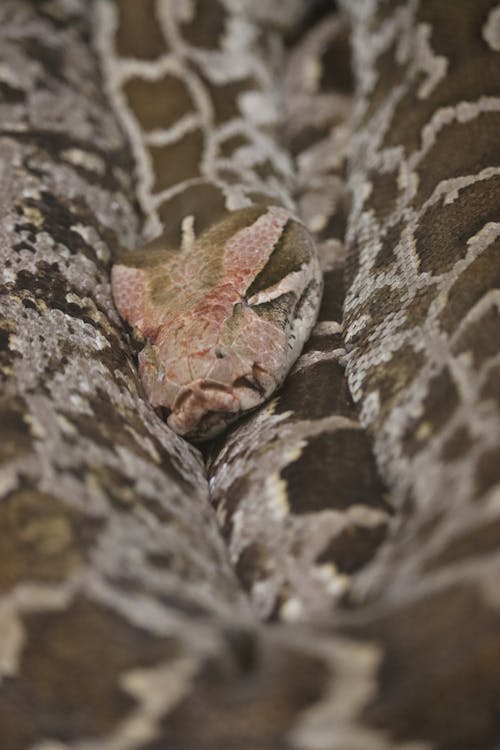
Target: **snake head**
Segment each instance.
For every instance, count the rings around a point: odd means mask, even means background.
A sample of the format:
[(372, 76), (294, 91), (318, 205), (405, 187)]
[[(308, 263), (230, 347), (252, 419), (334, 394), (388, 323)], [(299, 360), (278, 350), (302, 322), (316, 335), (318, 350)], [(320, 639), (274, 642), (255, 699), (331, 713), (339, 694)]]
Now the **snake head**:
[(196, 441), (205, 440), (222, 431), (228, 423), (265, 401), (282, 381), (298, 355), (315, 321), (321, 293), (321, 274), (313, 242), (306, 229), (285, 210), (277, 207), (253, 207), (233, 212), (194, 241), (187, 250), (173, 252), (161, 246), (161, 238), (151, 247), (130, 255), (128, 261), (113, 268), (112, 283), (115, 302), (120, 313), (148, 342), (139, 355), (139, 371), (149, 400), (153, 406), (164, 408), (169, 425), (179, 434)]
[(154, 345), (145, 347), (139, 356), (140, 374), (150, 402), (165, 409), (169, 426), (179, 434), (196, 441), (205, 440), (217, 434), (243, 413), (255, 408), (271, 395), (283, 375), (282, 364), (286, 360), (287, 338), (283, 331), (279, 331), (269, 322), (262, 319), (249, 307), (237, 304), (219, 327), (204, 326), (198, 317), (185, 316), (175, 332), (170, 329), (160, 331)]

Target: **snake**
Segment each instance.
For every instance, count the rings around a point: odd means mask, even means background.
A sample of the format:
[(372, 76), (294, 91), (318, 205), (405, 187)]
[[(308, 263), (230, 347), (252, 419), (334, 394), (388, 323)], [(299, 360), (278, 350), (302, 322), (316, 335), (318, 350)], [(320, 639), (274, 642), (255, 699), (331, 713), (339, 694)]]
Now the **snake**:
[[(498, 406), (498, 70), (500, 11), (494, 0), (465, 4), (420, 0), (345, 0), (336, 11), (326, 3), (169, 0), (5, 0), (0, 9), (1, 368), (0, 745), (11, 750), (341, 750), (493, 748), (499, 744), (500, 683)], [(208, 337), (210, 364), (193, 370), (194, 350), (184, 351), (189, 376), (164, 389), (172, 329), (168, 308), (183, 296), (177, 277), (188, 272), (194, 291), (185, 309), (200, 311), (199, 288), (232, 286), (220, 307), (236, 307), (255, 324), (270, 323), (276, 340), (286, 334), (292, 355), (267, 381), (269, 350), (255, 373), (252, 349), (240, 384), (210, 367), (225, 360), (229, 318)], [(224, 275), (234, 239), (258, 234), (263, 224), (274, 232), (257, 269), (258, 292)], [(268, 283), (275, 250), (291, 256), (291, 267)], [(198, 387), (205, 376), (220, 402), (206, 402)], [(303, 319), (312, 330), (301, 354), (293, 336), (306, 336)], [(277, 301), (284, 285), (293, 302), (278, 311)]]
[[(143, 57), (138, 57), (139, 34), (131, 34), (131, 17), (137, 14), (133, 3), (116, 6), (100, 4), (101, 54), (107, 65), (107, 79), (135, 147), (139, 179), (138, 192), (152, 225), (166, 215), (162, 233), (149, 244), (112, 266), (112, 291), (119, 314), (148, 341), (139, 355), (139, 371), (149, 402), (167, 412), (167, 424), (186, 438), (211, 438), (239, 414), (262, 404), (281, 383), (308, 338), (318, 313), (322, 278), (314, 242), (304, 226), (275, 201), (285, 194), (288, 168), (286, 154), (272, 148), (273, 113), (262, 112), (272, 98), (271, 81), (261, 61), (259, 68), (252, 53), (257, 31), (234, 6), (235, 38), (217, 44), (217, 34), (200, 49), (182, 31), (194, 20), (196, 9), (168, 3), (157, 10), (159, 50), (153, 62), (147, 44), (142, 43)], [(218, 195), (221, 218), (206, 208)], [(238, 101), (247, 101), (244, 124)], [(261, 192), (269, 205), (252, 202)], [(230, 142), (240, 138), (243, 142), (231, 152)], [(168, 108), (168, 102), (177, 100), (177, 111)], [(141, 89), (150, 86), (150, 96)]]

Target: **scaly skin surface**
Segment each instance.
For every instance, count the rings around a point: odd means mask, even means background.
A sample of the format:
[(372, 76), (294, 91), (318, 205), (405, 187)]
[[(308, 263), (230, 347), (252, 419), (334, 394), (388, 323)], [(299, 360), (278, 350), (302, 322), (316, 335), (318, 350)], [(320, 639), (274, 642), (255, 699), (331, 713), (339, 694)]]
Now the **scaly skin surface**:
[[(316, 319), (322, 280), (313, 240), (302, 225), (280, 207), (258, 208), (235, 211), (198, 238), (191, 238), (181, 252), (161, 248), (161, 238), (150, 247), (126, 257), (126, 265), (115, 264), (112, 273), (113, 296), (119, 313), (149, 342), (139, 355), (139, 369), (148, 399), (153, 406), (167, 409), (169, 427), (187, 438), (206, 439), (221, 431), (227, 423), (266, 400), (282, 381), (296, 358)], [(271, 260), (276, 268), (274, 283), (252, 294), (254, 282)]]
[[(314, 336), (279, 396), (211, 446), (214, 453), (210, 483), (231, 548), (229, 558), (210, 506), (209, 485), (200, 451), (167, 428), (143, 397), (132, 351), (112, 301), (109, 278), (112, 257), (141, 244), (139, 206), (154, 171), (164, 180), (152, 208), (167, 204), (174, 226), (165, 226), (168, 247), (180, 248), (182, 221), (203, 191), (211, 201), (198, 202), (199, 238), (208, 214), (219, 221), (217, 190), (197, 182), (168, 187), (154, 148), (166, 149), (203, 120), (188, 117), (177, 131), (148, 133), (156, 167), (143, 161), (132, 184), (133, 159), (141, 160), (130, 119), (115, 119), (96, 64), (87, 0), (4, 0), (0, 5), (0, 257), (2, 264), (0, 314), (0, 747), (17, 750), (490, 750), (500, 743), (500, 663), (498, 396), (498, 166), (498, 2), (347, 2), (355, 51), (356, 84), (350, 178), (354, 187), (348, 234), (348, 283), (345, 312), (350, 352), (343, 348), (339, 313), (341, 255), (324, 264), (326, 294)], [(240, 14), (260, 11), (259, 34), (252, 37), (257, 78), (264, 80), (258, 56), (275, 49), (266, 30), (297, 3), (248, 0), (178, 2), (187, 73), (194, 58), (217, 65), (222, 26), (248, 30)], [(132, 94), (141, 97), (165, 62), (157, 20), (166, 2), (123, 0), (124, 24), (114, 29), (121, 50), (142, 30), (132, 56), (148, 55)], [(206, 134), (247, 136), (226, 145), (232, 167), (257, 166), (256, 131), (237, 117), (225, 131), (203, 121)], [(321, 171), (304, 200), (326, 244), (333, 227), (313, 192), (326, 178), (330, 203), (342, 195)], [(235, 78), (243, 69), (218, 67), (220, 87), (243, 91), (241, 104), (247, 113), (270, 114), (244, 94), (255, 82)], [(338, 605), (338, 577), (321, 567), (325, 559), (345, 573), (357, 547), (349, 607)], [(375, 443), (386, 492), (377, 477), (368, 436), (357, 419), (340, 364), (347, 360), (352, 391)], [(261, 188), (279, 192), (271, 162), (261, 169)], [(376, 576), (358, 574), (377, 547)], [(229, 113), (213, 89), (220, 123)], [(303, 622), (263, 624), (259, 615)], [(316, 61), (306, 69), (327, 83)], [(137, 63), (129, 57), (123, 71), (137, 74)], [(224, 191), (231, 178), (218, 173)], [(237, 558), (239, 582), (230, 562)], [(113, 68), (111, 48), (103, 55)]]
[[(148, 342), (139, 356), (139, 370), (151, 405), (164, 407), (171, 427), (181, 435), (196, 440), (211, 438), (237, 417), (265, 401), (281, 382), (300, 352), (317, 317), (321, 293), (321, 274), (314, 243), (296, 218), (290, 190), (294, 180), (292, 164), (278, 137), (284, 114), (278, 110), (273, 68), (282, 60), (282, 43), (278, 30), (281, 13), (257, 6), (242, 13), (238, 3), (191, 6), (170, 2), (139, 11), (129, 1), (99, 5), (98, 42), (109, 94), (134, 148), (137, 167), (138, 196), (147, 220), (147, 231), (158, 236), (151, 262), (143, 249), (131, 255), (113, 271), (113, 293), (119, 312)], [(207, 28), (198, 24), (204, 42), (193, 40), (193, 26), (208, 11)], [(148, 263), (147, 277), (141, 266)]]

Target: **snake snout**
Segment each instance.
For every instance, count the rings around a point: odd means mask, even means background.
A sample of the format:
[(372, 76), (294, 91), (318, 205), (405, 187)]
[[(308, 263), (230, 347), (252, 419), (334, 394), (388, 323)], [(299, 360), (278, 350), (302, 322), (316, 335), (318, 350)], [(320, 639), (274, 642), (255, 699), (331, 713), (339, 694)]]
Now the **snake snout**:
[(219, 432), (241, 411), (241, 403), (235, 394), (232, 386), (213, 381), (201, 379), (193, 382), (181, 389), (172, 406), (172, 411), (168, 419), (169, 426), (179, 434), (195, 439), (203, 439)]

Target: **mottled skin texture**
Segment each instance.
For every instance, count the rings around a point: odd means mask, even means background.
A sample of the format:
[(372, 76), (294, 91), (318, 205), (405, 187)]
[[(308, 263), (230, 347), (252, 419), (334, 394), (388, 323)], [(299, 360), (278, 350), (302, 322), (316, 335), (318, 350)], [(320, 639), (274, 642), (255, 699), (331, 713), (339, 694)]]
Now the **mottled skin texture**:
[[(498, 2), (349, 2), (356, 72), (354, 148), (350, 171), (354, 188), (348, 242), (349, 268), (346, 304), (347, 358), (336, 322), (340, 264), (330, 264), (320, 322), (291, 379), (278, 398), (219, 443), (212, 477), (229, 524), (250, 526), (252, 507), (244, 506), (251, 480), (257, 476), (267, 505), (257, 519), (280, 541), (247, 551), (240, 566), (240, 580), (255, 581), (278, 560), (277, 598), (303, 607), (314, 615), (300, 625), (262, 624), (242, 593), (209, 505), (209, 487), (200, 451), (168, 429), (143, 398), (132, 352), (110, 296), (109, 269), (120, 248), (141, 245), (139, 204), (150, 174), (144, 161), (135, 187), (131, 155), (104, 92), (90, 40), (93, 33), (87, 0), (4, 0), (0, 5), (0, 258), (2, 265), (0, 305), (0, 534), (0, 747), (14, 750), (493, 750), (500, 742), (499, 446), (498, 277)], [(380, 543), (377, 566), (384, 586), (367, 579), (347, 608), (332, 607), (327, 578), (317, 579), (317, 564), (326, 557), (347, 571), (352, 547), (386, 518), (369, 443), (345, 387), (341, 363), (348, 359), (350, 384), (373, 438), (392, 510), (390, 537)], [(221, 62), (221, 29), (243, 29), (229, 6), (288, 17), (288, 2), (195, 0), (170, 4), (184, 14), (177, 27), (186, 46), (186, 76), (196, 60)], [(135, 55), (148, 55), (153, 79), (165, 49), (156, 16), (166, 2), (123, 0), (120, 5), (131, 24), (116, 30), (122, 50), (141, 27)], [(203, 194), (212, 200), (198, 218), (225, 211), (219, 182), (181, 184), (156, 205), (180, 208), (167, 231), (168, 247), (179, 247), (178, 226)], [(338, 527), (330, 548), (318, 549), (318, 526), (335, 521), (324, 494), (301, 491), (326, 479), (335, 483)], [(243, 163), (263, 166), (260, 187), (272, 195), (274, 162), (265, 169), (258, 150), (229, 141)], [(218, 122), (231, 115), (231, 128), (243, 130), (237, 96), (228, 98), (214, 92)], [(255, 84), (227, 65), (220, 65), (220, 89), (247, 91)], [(254, 68), (261, 76), (269, 39), (265, 21), (254, 41)], [(308, 577), (319, 584), (309, 600), (303, 595)], [(255, 437), (239, 448), (235, 442), (245, 429)], [(181, 127), (163, 147), (175, 150)], [(378, 540), (368, 535), (363, 561)], [(203, 132), (221, 136), (213, 120)], [(223, 483), (230, 461), (233, 481)], [(244, 131), (256, 146), (256, 129)], [(324, 398), (314, 399), (314, 383)]]
[[(184, 248), (169, 251), (161, 238), (137, 253), (128, 253), (123, 264), (115, 264), (112, 273), (113, 295), (119, 314), (148, 341), (139, 355), (139, 370), (150, 404), (167, 410), (169, 427), (188, 438), (205, 439), (221, 431), (227, 423), (263, 402), (281, 383), (300, 351), (315, 321), (321, 292), (321, 274), (313, 241), (303, 226), (280, 207), (239, 209), (196, 239), (192, 230), (193, 216), (185, 232)], [(271, 258), (281, 266), (271, 285), (252, 293), (253, 282), (264, 272)], [(286, 244), (283, 239), (288, 229)]]
[[(350, 390), (361, 407), (360, 418), (374, 436), (379, 465), (391, 488), (391, 500), (398, 521), (376, 564), (358, 580), (360, 597), (379, 591), (404, 589), (437, 565), (443, 576), (454, 574), (473, 549), (482, 550), (485, 529), (497, 539), (500, 441), (499, 258), (500, 214), (499, 210), (500, 54), (493, 39), (498, 32), (498, 3), (486, 1), (453, 5), (427, 0), (416, 5), (388, 3), (385, 18), (381, 6), (369, 22), (360, 22), (354, 42), (359, 76), (358, 127), (352, 142), (350, 185), (353, 198), (348, 230), (347, 292), (344, 313)], [(375, 28), (381, 48), (368, 43)], [(360, 19), (361, 7), (351, 8), (355, 24)], [(499, 570), (500, 559), (492, 555), (490, 566)], [(427, 544), (412, 544), (423, 537)]]
[(349, 603), (351, 585), (384, 543), (393, 513), (372, 454), (371, 442), (359, 421), (349, 392), (343, 364), (346, 353), (342, 337), (343, 278), (345, 255), (343, 240), (349, 204), (345, 181), (354, 82), (350, 67), (349, 26), (336, 14), (322, 18), (309, 30), (301, 29), (301, 36), (288, 57), (284, 78), (287, 141), (298, 165), (296, 197), (301, 213), (319, 248), (324, 280), (324, 295), (316, 326), (289, 376), (264, 408), (257, 411), (208, 449), (211, 498), (237, 574), (261, 618), (293, 622), (310, 622)]
[[(120, 273), (118, 309), (138, 330), (143, 321), (179, 315), (185, 333), (187, 307), (189, 340), (183, 342), (170, 324), (165, 332), (174, 376), (186, 385), (176, 397), (177, 384), (170, 385), (172, 399), (180, 406), (167, 420), (186, 435), (186, 418), (202, 419), (188, 437), (197, 439), (241, 414), (239, 410), (262, 401), (297, 355), (313, 314), (320, 286), (315, 279), (302, 294), (308, 278), (318, 273), (309, 238), (295, 218), (285, 223), (285, 212), (274, 205), (286, 200), (280, 171), (287, 162), (279, 141), (287, 142), (297, 162), (294, 195), (304, 220), (319, 247), (326, 292), (318, 326), (286, 384), (221, 444), (209, 445), (211, 497), (237, 574), (261, 617), (293, 621), (313, 619), (347, 597), (354, 574), (368, 563), (385, 537), (390, 516), (381, 481), (348, 391), (342, 361), (345, 351), (341, 338), (343, 244), (347, 207), (344, 179), (353, 84), (347, 24), (337, 17), (323, 19), (284, 64), (283, 57), (276, 66), (280, 83), (284, 73), (284, 116), (280, 133), (269, 125), (260, 127), (264, 97), (276, 97), (262, 66), (279, 40), (262, 21), (258, 37), (268, 45), (258, 62), (248, 57), (255, 49), (219, 16), (211, 15), (218, 4), (197, 4), (198, 34), (205, 24), (200, 14), (208, 8), (215, 36), (204, 37), (204, 49), (191, 50), (191, 37), (175, 14), (178, 4), (151, 4), (138, 23), (134, 2), (117, 3), (115, 15), (106, 5), (101, 30), (103, 65), (114, 105), (134, 147), (140, 200), (149, 221), (162, 221), (162, 235), (142, 250), (122, 254), (122, 266), (114, 265), (113, 277)], [(263, 204), (228, 212), (226, 207), (265, 198), (272, 199), (272, 212), (283, 217), (279, 237), (267, 259), (265, 242), (251, 264), (241, 251), (223, 261), (225, 245), (245, 226), (251, 227), (267, 210)], [(143, 384), (165, 404), (166, 387), (157, 344), (149, 344), (139, 354)], [(188, 158), (182, 115), (205, 123), (208, 134), (201, 159)], [(248, 268), (247, 293), (233, 289), (231, 302), (225, 271), (230, 273)], [(282, 22), (292, 17), (277, 7), (249, 3), (248, 14), (276, 13)], [(151, 175), (150, 144), (167, 143), (169, 161), (153, 160), (154, 171)], [(216, 343), (207, 350), (207, 297), (216, 303), (210, 328)], [(211, 380), (190, 385), (193, 361)], [(176, 290), (172, 290), (171, 275), (180, 263), (187, 267)], [(232, 343), (220, 358), (221, 325)], [(226, 213), (209, 201), (223, 189)], [(213, 66), (224, 42), (224, 75)], [(153, 37), (165, 55), (151, 60)], [(211, 407), (238, 410), (203, 415), (211, 399)], [(176, 175), (181, 185), (159, 192)], [(259, 96), (255, 110), (247, 108), (249, 96)], [(130, 294), (127, 277), (135, 282), (136, 297)], [(178, 49), (192, 64), (180, 64)], [(179, 354), (189, 350), (191, 361)], [(269, 150), (269, 137), (278, 139)], [(274, 379), (265, 373), (274, 368)]]
[[(160, 236), (159, 242), (125, 258), (113, 271), (113, 294), (120, 314), (148, 341), (139, 356), (139, 368), (149, 402), (166, 410), (169, 425), (179, 434), (197, 440), (213, 437), (238, 416), (260, 404), (280, 385), (309, 335), (317, 315), (321, 290), (321, 275), (313, 241), (297, 220), (291, 220), (294, 207), (289, 191), (294, 176), (288, 153), (280, 146), (281, 115), (275, 105), (276, 89), (271, 67), (281, 58), (275, 54), (282, 46), (276, 23), (284, 13), (256, 6), (242, 14), (238, 5), (167, 3), (138, 12), (131, 2), (101, 4), (99, 42), (108, 88), (116, 110), (130, 138), (136, 156), (138, 193), (149, 231)], [(265, 283), (267, 261), (272, 261), (271, 282)], [(287, 10), (293, 18), (295, 3), (290, 3)], [(253, 294), (253, 282), (259, 282), (258, 294)]]

